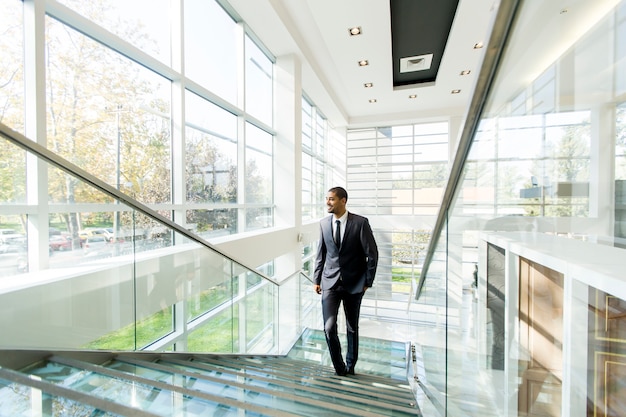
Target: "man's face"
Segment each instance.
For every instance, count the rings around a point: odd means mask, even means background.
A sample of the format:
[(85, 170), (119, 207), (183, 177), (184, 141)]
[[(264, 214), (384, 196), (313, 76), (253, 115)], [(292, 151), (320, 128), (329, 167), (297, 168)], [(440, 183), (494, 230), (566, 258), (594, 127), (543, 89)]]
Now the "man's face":
[(327, 209), (328, 213), (332, 213), (339, 216), (343, 215), (345, 211), (346, 199), (339, 199), (334, 192), (328, 192), (326, 198)]

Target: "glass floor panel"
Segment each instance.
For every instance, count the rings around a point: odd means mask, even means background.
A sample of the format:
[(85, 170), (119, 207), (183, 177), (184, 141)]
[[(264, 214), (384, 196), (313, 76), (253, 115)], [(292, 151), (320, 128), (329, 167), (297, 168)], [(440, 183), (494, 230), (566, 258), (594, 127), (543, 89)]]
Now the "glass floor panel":
[(29, 374), (38, 376), (49, 382), (60, 384), (65, 387), (97, 397), (107, 399), (114, 402), (160, 415), (167, 416), (177, 415), (196, 416), (239, 416), (242, 410), (237, 408), (209, 401), (199, 398), (194, 398), (172, 391), (160, 389), (149, 385), (116, 378), (52, 362), (47, 363), (28, 369)]
[[(158, 363), (172, 367), (172, 372), (178, 371), (188, 371), (214, 378), (220, 378), (219, 382), (212, 381), (196, 377), (169, 374), (169, 377), (174, 379), (176, 385), (217, 395), (223, 395), (236, 400), (289, 412), (296, 410), (303, 415), (324, 415), (318, 406), (308, 404), (307, 400), (290, 395), (285, 397), (277, 396), (274, 393), (285, 392), (289, 390), (279, 382), (275, 383), (242, 377), (226, 372), (204, 370), (191, 366), (185, 366), (161, 361)], [(132, 364), (140, 376), (149, 378), (149, 374), (168, 374), (168, 372), (149, 370)], [(234, 386), (233, 383), (245, 384), (245, 388)], [(336, 415), (332, 413), (328, 415)]]
[[(353, 380), (344, 382), (338, 380), (326, 386), (318, 386), (306, 385), (300, 377), (270, 375), (267, 371), (250, 369), (245, 370), (246, 376), (240, 376), (230, 373), (235, 372), (240, 372), (240, 366), (230, 369), (226, 366), (222, 366), (222, 372), (219, 368), (210, 370), (193, 367), (194, 363), (218, 367), (214, 364), (195, 359), (187, 365), (176, 364), (163, 361), (158, 362), (179, 369), (213, 377), (217, 377), (242, 383), (249, 387), (255, 387), (264, 390), (282, 391), (287, 394), (286, 398), (277, 397), (270, 398), (272, 404), (280, 409), (288, 412), (295, 409), (308, 415), (324, 416), (324, 410), (318, 405), (308, 405), (308, 400), (316, 400), (324, 403), (330, 415), (336, 416), (337, 412), (333, 410), (333, 405), (339, 405), (351, 408), (358, 414), (358, 410), (368, 411), (381, 416), (393, 416), (416, 415), (417, 410), (406, 413), (396, 410), (389, 409), (388, 405), (393, 404), (408, 407), (409, 400), (403, 402), (403, 398), (385, 399), (378, 398), (375, 393), (377, 389), (382, 391), (382, 386), (374, 387), (368, 387), (368, 381)], [(406, 398), (414, 399), (407, 385)], [(348, 387), (360, 387), (360, 390), (344, 390)], [(351, 398), (341, 397), (337, 394), (345, 394)], [(274, 362), (280, 365), (280, 358)], [(372, 389), (368, 394), (367, 388)], [(232, 372), (225, 372), (228, 368)]]
[(69, 416), (112, 417), (123, 417), (116, 414), (99, 410), (91, 406), (83, 404), (61, 397), (50, 395), (37, 389), (0, 379), (0, 417), (30, 417), (35, 416), (46, 417)]
[[(407, 343), (373, 338), (359, 337), (359, 355), (356, 369), (357, 373), (367, 374), (406, 381), (407, 377)], [(296, 343), (287, 356), (291, 358), (310, 361), (327, 366), (332, 366), (326, 343), (324, 332), (320, 330), (307, 329)], [(345, 334), (339, 334), (344, 350), (347, 342)]]
[[(284, 387), (279, 384), (267, 383), (261, 383), (252, 379), (238, 377), (229, 373), (215, 372), (159, 361), (163, 364), (172, 368), (171, 372), (155, 369), (121, 361), (114, 361), (106, 367), (135, 375), (185, 388), (199, 391), (257, 405), (284, 410), (288, 410), (296, 402), (276, 397), (273, 393), (263, 392), (265, 390), (273, 392), (284, 391)], [(214, 381), (191, 376), (182, 375), (177, 371), (188, 371), (219, 379), (219, 381)], [(315, 413), (316, 408), (306, 404), (298, 404), (298, 410), (305, 410), (309, 413)], [(253, 388), (262, 388), (256, 390)]]

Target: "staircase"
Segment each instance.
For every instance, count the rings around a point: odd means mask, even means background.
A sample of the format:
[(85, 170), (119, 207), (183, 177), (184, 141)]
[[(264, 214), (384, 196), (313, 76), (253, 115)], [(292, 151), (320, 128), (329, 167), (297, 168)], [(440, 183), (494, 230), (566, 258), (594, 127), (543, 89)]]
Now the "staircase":
[(321, 332), (307, 331), (287, 356), (258, 356), (140, 352), (83, 352), (4, 351), (0, 356), (0, 416), (275, 416), (421, 416), (406, 376), (406, 350), (402, 344), (374, 339), (362, 340), (356, 376), (338, 377), (326, 362), (325, 342)]

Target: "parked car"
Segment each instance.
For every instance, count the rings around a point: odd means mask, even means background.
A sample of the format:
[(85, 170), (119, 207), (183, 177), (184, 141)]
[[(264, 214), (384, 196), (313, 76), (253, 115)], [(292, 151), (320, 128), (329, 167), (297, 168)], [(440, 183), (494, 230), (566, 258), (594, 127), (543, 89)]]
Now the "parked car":
[(104, 228), (104, 234), (107, 239), (111, 242), (113, 241), (114, 237), (114, 232), (113, 228)]
[(107, 241), (112, 241), (113, 237), (113, 228), (95, 228), (89, 227), (80, 232), (79, 235), (83, 241), (87, 236), (104, 236)]
[(54, 235), (49, 237), (49, 245), (52, 251), (63, 251), (72, 249), (72, 240), (66, 236), (60, 235)]
[(93, 236), (88, 236), (85, 240), (83, 244), (83, 250), (85, 255), (92, 254), (106, 254), (109, 248), (107, 239), (101, 235), (91, 235)]
[(93, 232), (94, 229), (90, 228), (88, 228), (78, 232), (78, 234), (80, 241), (80, 246), (83, 247), (85, 242), (88, 237), (96, 235)]
[(11, 235), (7, 234), (0, 239), (0, 276), (13, 275), (15, 270), (21, 273), (28, 272), (28, 267), (27, 241), (25, 236), (12, 234)]
[(16, 253), (21, 251), (26, 250), (27, 241), (25, 236), (18, 234), (6, 234), (0, 236), (0, 253)]

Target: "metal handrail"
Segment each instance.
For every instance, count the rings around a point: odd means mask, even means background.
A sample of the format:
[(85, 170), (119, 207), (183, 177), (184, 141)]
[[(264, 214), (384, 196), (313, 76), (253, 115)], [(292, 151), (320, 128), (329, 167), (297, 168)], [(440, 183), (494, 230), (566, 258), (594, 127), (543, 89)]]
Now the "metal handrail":
[(489, 94), (514, 22), (515, 17), (522, 0), (502, 0), (499, 5), (496, 17), (493, 23), (493, 27), (472, 98), (466, 114), (465, 122), (451, 169), (448, 182), (443, 196), (442, 201), (429, 243), (415, 296), (415, 300), (419, 299), (431, 263), (451, 205), (453, 197), (456, 193), (464, 166), (487, 99)]
[(301, 270), (299, 272), (300, 276), (305, 278), (310, 282), (313, 284), (315, 283), (313, 278), (305, 273), (303, 272), (305, 271)]
[(0, 135), (9, 141), (23, 149), (34, 154), (48, 163), (71, 175), (76, 177), (95, 188), (113, 198), (129, 206), (135, 210), (156, 221), (167, 226), (187, 238), (220, 255), (248, 270), (251, 271), (277, 286), (280, 285), (277, 281), (237, 260), (221, 251), (217, 248), (198, 235), (184, 228), (145, 205), (114, 187), (106, 183), (90, 173), (67, 160), (54, 153), (45, 147), (27, 138), (23, 135), (13, 130), (4, 124), (0, 122)]

